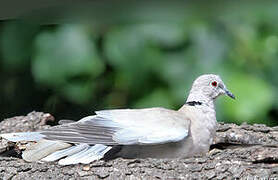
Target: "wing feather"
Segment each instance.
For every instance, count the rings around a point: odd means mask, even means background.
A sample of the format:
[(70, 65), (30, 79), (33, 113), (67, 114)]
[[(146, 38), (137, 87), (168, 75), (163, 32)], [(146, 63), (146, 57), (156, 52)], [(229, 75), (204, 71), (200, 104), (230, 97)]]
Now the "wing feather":
[(46, 139), (53, 140), (59, 140), (72, 143), (103, 144), (108, 145), (112, 145), (151, 144), (158, 144), (170, 142), (177, 142), (187, 137), (190, 123), (190, 120), (185, 116), (179, 112), (162, 108), (148, 108), (146, 109), (138, 109), (130, 110), (132, 109), (109, 110), (97, 111), (95, 115), (86, 117), (77, 122), (64, 124), (52, 129), (42, 132)]

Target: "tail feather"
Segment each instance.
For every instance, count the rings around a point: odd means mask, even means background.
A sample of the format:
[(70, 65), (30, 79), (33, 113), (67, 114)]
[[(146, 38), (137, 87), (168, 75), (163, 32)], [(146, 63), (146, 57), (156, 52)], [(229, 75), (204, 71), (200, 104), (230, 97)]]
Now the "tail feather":
[(80, 152), (66, 158), (59, 160), (58, 164), (59, 163), (61, 165), (68, 165), (81, 163), (84, 164), (89, 164), (89, 163), (99, 159), (103, 158), (104, 154), (108, 152), (112, 147), (106, 146), (101, 144), (97, 144), (95, 145), (90, 147)]
[(96, 144), (95, 146), (91, 147), (92, 148), (88, 150), (86, 156), (82, 157), (79, 161), (79, 163), (86, 164), (88, 164), (94, 161), (96, 161), (104, 157), (105, 153), (107, 153), (112, 147), (107, 146), (100, 144)]
[(32, 162), (40, 160), (45, 157), (52, 153), (57, 151), (63, 149), (67, 148), (71, 146), (70, 144), (58, 141), (52, 141), (43, 139), (39, 141), (38, 142), (38, 143), (28, 146), (24, 152), (22, 154), (22, 158), (28, 162)]
[(42, 159), (40, 160), (44, 161), (49, 162), (58, 160), (67, 156), (70, 156), (79, 152), (89, 147), (89, 145), (87, 144), (80, 144), (75, 146), (74, 146), (58, 151), (53, 153)]
[(79, 162), (78, 160), (85, 155), (86, 155), (86, 152), (89, 148), (88, 147), (83, 150), (77, 153), (67, 157), (58, 161), (58, 164), (61, 165), (65, 165), (78, 164)]
[(106, 153), (113, 148), (110, 146), (106, 146), (101, 144), (97, 144), (92, 146), (85, 144), (72, 145), (61, 141), (47, 140), (43, 138), (46, 137), (39, 132), (22, 132), (18, 133), (14, 133), (0, 134), (0, 137), (12, 142), (27, 141), (37, 142), (28, 146), (27, 146), (25, 151), (23, 151), (22, 156), (23, 159), (28, 162), (40, 161), (50, 162), (58, 160), (59, 165), (68, 165), (81, 163), (84, 164), (88, 164), (92, 162), (103, 158)]

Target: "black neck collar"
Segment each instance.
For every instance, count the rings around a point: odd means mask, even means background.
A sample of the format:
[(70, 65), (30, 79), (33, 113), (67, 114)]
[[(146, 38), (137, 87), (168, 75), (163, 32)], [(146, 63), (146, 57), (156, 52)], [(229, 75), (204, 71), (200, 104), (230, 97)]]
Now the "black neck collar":
[(202, 105), (203, 103), (199, 101), (190, 101), (185, 103), (190, 106)]

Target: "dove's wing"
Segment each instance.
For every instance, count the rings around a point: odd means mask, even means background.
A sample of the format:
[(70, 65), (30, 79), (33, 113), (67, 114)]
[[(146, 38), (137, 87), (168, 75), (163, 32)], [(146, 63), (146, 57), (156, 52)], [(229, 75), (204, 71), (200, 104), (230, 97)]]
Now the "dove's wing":
[(179, 112), (162, 108), (149, 108), (145, 109), (133, 109), (109, 110), (97, 111), (95, 116), (88, 116), (75, 123), (65, 124), (52, 129), (42, 132), (46, 139), (53, 140), (60, 140), (65, 142), (76, 143), (97, 144), (112, 145), (151, 144), (160, 144), (170, 142), (176, 142), (181, 140), (188, 136), (188, 133), (190, 122), (184, 115)]

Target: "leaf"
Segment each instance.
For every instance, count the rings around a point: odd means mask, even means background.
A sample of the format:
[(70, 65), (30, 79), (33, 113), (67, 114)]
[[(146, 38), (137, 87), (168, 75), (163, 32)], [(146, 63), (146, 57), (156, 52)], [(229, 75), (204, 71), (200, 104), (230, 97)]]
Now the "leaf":
[(150, 94), (144, 97), (138, 101), (132, 106), (135, 108), (143, 108), (154, 107), (158, 107), (173, 108), (173, 102), (171, 97), (167, 91), (168, 90), (160, 89), (156, 89)]
[[(79, 103), (84, 101), (87, 97), (82, 97), (93, 91), (92, 86), (86, 86), (87, 82), (98, 76), (104, 69), (103, 63), (98, 55), (94, 42), (89, 33), (84, 26), (68, 24), (70, 25), (62, 25), (55, 31), (46, 31), (38, 35), (35, 45), (36, 51), (32, 61), (32, 72), (36, 81), (44, 85), (52, 87), (69, 99)], [(79, 88), (80, 99), (79, 100), (76, 93)], [(76, 84), (76, 79), (78, 79), (78, 84)], [(72, 96), (74, 93), (74, 99)], [(88, 87), (84, 89), (83, 87)], [(63, 91), (59, 90), (63, 89)]]
[(263, 123), (267, 112), (272, 108), (274, 94), (273, 93), (272, 88), (267, 82), (260, 78), (246, 74), (240, 73), (229, 75), (230, 79), (226, 83), (229, 87), (236, 97), (236, 101), (233, 101), (222, 98), (220, 105), (223, 106), (222, 110), (224, 111), (224, 115), (229, 118), (225, 120), (231, 121), (234, 120), (239, 123), (245, 122), (252, 123), (259, 122)]
[(32, 41), (39, 28), (39, 26), (35, 24), (26, 23), (17, 21), (11, 21), (13, 22), (8, 22), (3, 25), (1, 36), (1, 44), (0, 49), (1, 47), (3, 57), (2, 60), (4, 67), (8, 69), (18, 70), (21, 69), (23, 70), (28, 67), (30, 57), (32, 53)]

